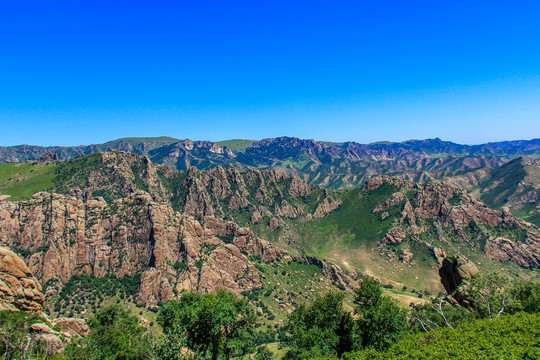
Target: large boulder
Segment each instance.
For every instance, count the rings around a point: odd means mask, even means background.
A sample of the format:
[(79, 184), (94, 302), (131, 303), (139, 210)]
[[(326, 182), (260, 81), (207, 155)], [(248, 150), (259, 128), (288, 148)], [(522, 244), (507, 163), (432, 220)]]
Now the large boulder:
[(42, 310), (44, 300), (44, 296), (39, 282), (35, 279), (30, 270), (19, 256), (7, 248), (0, 246), (0, 310), (18, 310), (38, 312)]
[(461, 255), (454, 257), (448, 257), (443, 260), (439, 272), (442, 283), (447, 293), (450, 294), (454, 293), (464, 280), (470, 279), (472, 276), (476, 275), (479, 271), (475, 264), (470, 261), (463, 255)]
[(89, 328), (85, 320), (80, 318), (58, 318), (53, 321), (54, 324), (59, 326), (60, 330), (68, 333), (72, 336), (80, 337), (87, 336), (90, 332)]

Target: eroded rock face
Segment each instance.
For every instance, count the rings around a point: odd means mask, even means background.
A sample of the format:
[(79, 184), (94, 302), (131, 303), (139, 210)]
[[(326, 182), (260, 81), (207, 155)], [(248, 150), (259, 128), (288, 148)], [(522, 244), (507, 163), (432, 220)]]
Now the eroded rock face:
[[(136, 192), (125, 198), (119, 199), (110, 204), (98, 198), (85, 201), (74, 196), (43, 193), (36, 194), (31, 200), (18, 203), (3, 202), (0, 206), (0, 242), (6, 246), (32, 253), (27, 259), (29, 268), (41, 282), (56, 278), (66, 282), (73, 275), (79, 273), (93, 274), (96, 278), (112, 272), (118, 277), (141, 272), (142, 280), (138, 301), (154, 303), (166, 301), (182, 290), (212, 291), (223, 286), (236, 294), (261, 286), (256, 269), (234, 245), (226, 244), (192, 217), (173, 211), (169, 205), (154, 202), (148, 193)], [(220, 221), (214, 219), (208, 223), (215, 228)]]
[(21, 258), (13, 252), (4, 247), (0, 247), (0, 310), (6, 310), (41, 311), (44, 300), (41, 287), (38, 281), (32, 275), (32, 273)]
[(57, 162), (59, 159), (57, 154), (55, 154), (48, 152), (42, 156), (37, 160), (37, 164), (41, 165), (46, 164)]
[(404, 238), (408, 235), (402, 227), (394, 227), (387, 232), (383, 240), (387, 243), (394, 244), (398, 244), (402, 242)]
[(336, 209), (341, 205), (341, 201), (334, 200), (330, 201), (326, 199), (318, 205), (313, 215), (313, 217), (318, 218), (323, 217), (327, 215), (331, 212)]
[(256, 238), (250, 230), (209, 216), (203, 216), (198, 219), (175, 211), (167, 204), (155, 202), (148, 193), (138, 191), (125, 198), (115, 200), (111, 205), (99, 198), (84, 200), (76, 196), (42, 193), (35, 194), (31, 200), (17, 203), (0, 202), (0, 242), (7, 246), (29, 252), (27, 274), (31, 271), (43, 283), (51, 279), (59, 279), (66, 282), (75, 274), (81, 273), (92, 274), (97, 277), (112, 273), (119, 277), (140, 273), (142, 277), (137, 300), (150, 306), (169, 300), (184, 290), (211, 292), (223, 287), (238, 295), (243, 291), (248, 291), (262, 287), (258, 271), (245, 255), (257, 255), (268, 262), (292, 258), (263, 240)]
[(61, 331), (66, 332), (73, 336), (83, 337), (89, 335), (90, 330), (85, 320), (80, 318), (58, 318), (53, 321), (53, 325), (58, 325)]
[(491, 258), (502, 262), (511, 261), (523, 267), (540, 267), (540, 260), (537, 255), (540, 251), (540, 240), (533, 234), (527, 238), (526, 242), (521, 244), (503, 237), (492, 238), (488, 240), (485, 249), (486, 254), (491, 257)]

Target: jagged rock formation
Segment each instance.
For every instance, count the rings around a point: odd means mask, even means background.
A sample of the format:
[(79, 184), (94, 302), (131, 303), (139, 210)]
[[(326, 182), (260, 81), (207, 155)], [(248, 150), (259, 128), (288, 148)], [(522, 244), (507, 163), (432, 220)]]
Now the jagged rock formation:
[[(365, 190), (372, 191), (379, 188), (384, 184), (389, 184), (399, 189), (373, 210), (374, 213), (382, 212), (392, 207), (401, 206), (401, 215), (397, 220), (394, 226), (387, 231), (382, 241), (389, 244), (399, 244), (408, 236), (418, 236), (428, 231), (428, 222), (435, 220), (439, 224), (437, 237), (444, 242), (448, 242), (448, 234), (464, 241), (474, 240), (476, 244), (486, 242), (482, 250), (491, 258), (500, 261), (511, 261), (523, 267), (535, 268), (540, 266), (540, 236), (536, 227), (520, 219), (513, 216), (508, 212), (489, 209), (484, 203), (470, 195), (464, 190), (441, 182), (417, 183), (402, 179), (383, 176), (368, 180), (364, 186)], [(405, 192), (413, 193), (411, 199), (405, 196)]]
[[(4, 247), (0, 247), (0, 310), (19, 311), (29, 311), (40, 315), (38, 322), (31, 324), (29, 334), (29, 344), (31, 338), (35, 341), (45, 343), (48, 350), (49, 354), (56, 354), (62, 351), (66, 345), (70, 343), (72, 338), (85, 336), (89, 334), (89, 329), (84, 319), (62, 318), (51, 321), (42, 311), (44, 301), (44, 297), (41, 286), (23, 260), (15, 253)], [(59, 332), (53, 329), (57, 324), (59, 328)]]
[[(130, 274), (143, 273), (137, 300), (150, 306), (169, 300), (183, 290), (212, 291), (223, 287), (237, 294), (261, 287), (258, 271), (245, 255), (258, 255), (269, 262), (288, 257), (285, 253), (257, 238), (247, 229), (238, 228), (234, 223), (227, 223), (210, 216), (194, 217), (176, 212), (168, 204), (154, 202), (150, 194), (138, 190), (125, 198), (118, 199), (109, 204), (101, 198), (84, 200), (71, 195), (50, 194), (43, 192), (35, 194), (31, 200), (17, 203), (6, 202), (0, 203), (0, 243), (28, 254), (27, 261), (37, 278), (44, 283), (51, 279), (69, 280), (72, 275), (80, 273), (92, 274), (97, 277), (112, 273), (119, 277)], [(348, 280), (335, 269), (326, 272), (342, 284)]]
[(282, 219), (308, 218), (325, 216), (339, 206), (340, 202), (332, 197), (332, 193), (308, 184), (303, 180), (272, 171), (249, 170), (242, 172), (232, 168), (223, 168), (219, 166), (209, 171), (203, 171), (192, 168), (185, 172), (176, 170), (164, 165), (152, 163), (148, 158), (124, 152), (109, 152), (96, 154), (62, 164), (58, 170), (59, 175), (55, 179), (56, 191), (73, 195), (80, 199), (88, 199), (100, 196), (108, 202), (128, 196), (139, 189), (149, 193), (152, 200), (171, 203), (173, 209), (192, 216), (214, 216), (254, 223), (265, 221), (272, 229), (283, 225)]
[(84, 319), (76, 318), (58, 318), (53, 320), (53, 326), (58, 325), (61, 331), (68, 333), (73, 337), (83, 337), (89, 335), (90, 331), (89, 327)]
[(40, 165), (42, 165), (57, 162), (59, 159), (57, 154), (55, 154), (48, 152), (42, 156), (37, 160), (37, 164)]
[(32, 311), (37, 312), (41, 311), (44, 300), (41, 287), (39, 283), (33, 276), (30, 270), (19, 256), (5, 247), (0, 247), (0, 310), (15, 310)]
[(491, 208), (506, 208), (516, 215), (524, 217), (528, 221), (540, 226), (540, 160), (524, 157), (519, 157), (499, 167), (481, 169), (474, 171), (445, 178), (444, 181), (464, 188), (487, 203)]

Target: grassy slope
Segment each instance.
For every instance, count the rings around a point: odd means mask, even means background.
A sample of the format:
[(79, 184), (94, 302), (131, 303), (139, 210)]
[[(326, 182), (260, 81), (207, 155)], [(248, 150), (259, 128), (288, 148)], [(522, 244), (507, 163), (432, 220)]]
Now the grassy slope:
[(115, 145), (121, 142), (128, 142), (133, 145), (136, 145), (141, 142), (145, 142), (168, 143), (172, 143), (181, 141), (182, 140), (166, 136), (162, 136), (160, 137), (132, 137), (122, 138), (105, 143), (107, 145), (115, 144), (113, 145)]
[(232, 150), (236, 152), (243, 152), (257, 140), (234, 139), (230, 139), (232, 140), (225, 140), (217, 142), (215, 143), (221, 146), (226, 146)]
[[(309, 221), (293, 220), (288, 222), (289, 227), (272, 231), (262, 224), (252, 226), (260, 236), (284, 247), (292, 253), (312, 255), (335, 262), (347, 271), (360, 272), (377, 277), (383, 282), (399, 287), (405, 285), (410, 289), (426, 289), (433, 293), (437, 293), (442, 289), (437, 271), (438, 267), (435, 261), (424, 244), (410, 239), (402, 244), (387, 247), (382, 253), (378, 245), (393, 222), (401, 213), (403, 202), (386, 210), (390, 214), (385, 220), (381, 220), (381, 213), (372, 213), (373, 209), (399, 189), (389, 185), (384, 185), (374, 191), (366, 192), (359, 189), (341, 192), (343, 203), (339, 208), (325, 217)], [(406, 246), (415, 254), (415, 263), (410, 266), (396, 259)]]
[(40, 165), (21, 163), (15, 164), (4, 164), (0, 165), (0, 194), (11, 195), (11, 201), (18, 201), (30, 198), (35, 193), (41, 191), (50, 190), (53, 186), (54, 173), (58, 165), (54, 164)]

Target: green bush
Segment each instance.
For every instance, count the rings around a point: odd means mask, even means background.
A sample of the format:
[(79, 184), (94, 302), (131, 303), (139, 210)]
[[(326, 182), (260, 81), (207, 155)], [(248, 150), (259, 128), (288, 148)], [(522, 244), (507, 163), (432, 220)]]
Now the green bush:
[(371, 349), (344, 356), (345, 359), (354, 360), (384, 360), (389, 359), (402, 360), (441, 359), (463, 360), (478, 359), (486, 360), (513, 359), (540, 359), (540, 314), (532, 314), (520, 313), (515, 315), (502, 316), (494, 320), (485, 319), (462, 325), (454, 329), (448, 328), (431, 332), (412, 335), (397, 343), (387, 350), (382, 352)]

